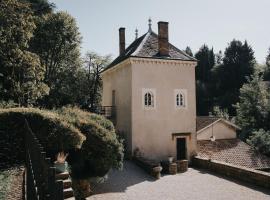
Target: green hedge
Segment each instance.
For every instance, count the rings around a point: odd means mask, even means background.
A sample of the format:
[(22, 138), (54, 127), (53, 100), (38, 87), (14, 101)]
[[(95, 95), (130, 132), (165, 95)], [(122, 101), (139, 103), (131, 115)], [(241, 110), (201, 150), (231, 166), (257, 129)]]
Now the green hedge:
[(115, 132), (113, 124), (108, 120), (102, 116), (91, 113), (75, 108), (66, 107), (57, 111), (62, 116), (64, 116), (65, 120), (69, 122), (79, 129), (86, 137), (86, 139), (83, 143), (80, 152), (75, 153), (74, 159), (75, 160), (71, 161), (73, 169), (80, 175), (89, 177), (94, 176), (102, 176), (106, 174), (112, 166), (113, 167), (118, 169), (122, 168), (123, 152), (124, 151), (122, 142), (120, 141)]
[(19, 138), (23, 134), (24, 128), (23, 130), (25, 119), (28, 121), (29, 125), (46, 150), (50, 155), (57, 152), (62, 151), (68, 151), (74, 148), (81, 148), (82, 144), (86, 137), (76, 127), (71, 124), (67, 122), (60, 116), (56, 113), (45, 110), (42, 110), (34, 108), (12, 108), (8, 109), (0, 109), (0, 130), (6, 130), (6, 132), (14, 131)]
[(122, 167), (123, 155), (123, 147), (122, 142), (118, 140), (112, 123), (108, 120), (101, 116), (83, 111), (77, 108), (66, 107), (55, 111), (42, 110), (34, 108), (18, 108), (0, 109), (0, 129), (7, 133), (11, 130), (15, 132), (19, 138), (23, 133), (24, 119), (27, 119), (31, 128), (45, 148), (49, 156), (53, 158), (60, 151), (69, 152), (68, 161), (71, 166), (73, 176), (86, 178), (96, 176), (103, 176), (113, 167), (118, 169)]

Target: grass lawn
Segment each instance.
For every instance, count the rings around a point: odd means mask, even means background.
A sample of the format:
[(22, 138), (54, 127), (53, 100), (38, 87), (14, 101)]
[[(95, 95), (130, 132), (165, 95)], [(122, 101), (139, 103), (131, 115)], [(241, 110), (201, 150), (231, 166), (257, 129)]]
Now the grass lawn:
[(14, 191), (13, 189), (14, 185), (17, 185), (16, 183), (14, 184), (14, 181), (16, 181), (18, 177), (22, 175), (22, 169), (19, 167), (14, 167), (16, 168), (5, 169), (1, 169), (0, 172), (0, 200), (5, 200), (8, 194), (8, 193)]

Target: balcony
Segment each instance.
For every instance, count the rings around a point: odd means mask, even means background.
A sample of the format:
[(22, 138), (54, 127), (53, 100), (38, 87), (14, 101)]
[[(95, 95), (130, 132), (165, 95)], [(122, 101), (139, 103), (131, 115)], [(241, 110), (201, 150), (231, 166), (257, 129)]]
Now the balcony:
[(114, 106), (100, 106), (96, 108), (95, 113), (102, 115), (107, 118), (113, 121), (116, 119), (116, 107)]

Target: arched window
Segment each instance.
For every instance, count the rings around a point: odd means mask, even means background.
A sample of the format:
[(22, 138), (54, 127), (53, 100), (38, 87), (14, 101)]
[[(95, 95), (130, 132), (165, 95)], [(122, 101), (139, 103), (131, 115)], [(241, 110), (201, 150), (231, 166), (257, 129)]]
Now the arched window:
[(154, 97), (153, 93), (149, 92), (147, 92), (146, 94), (145, 92), (144, 99), (144, 103), (145, 107), (154, 107)]
[(185, 101), (184, 96), (182, 93), (180, 93), (176, 95), (176, 106), (185, 106), (185, 102), (183, 101)]
[(175, 90), (175, 105), (177, 108), (186, 107), (187, 102), (186, 101), (186, 90), (180, 89), (182, 90), (178, 89), (180, 90)]

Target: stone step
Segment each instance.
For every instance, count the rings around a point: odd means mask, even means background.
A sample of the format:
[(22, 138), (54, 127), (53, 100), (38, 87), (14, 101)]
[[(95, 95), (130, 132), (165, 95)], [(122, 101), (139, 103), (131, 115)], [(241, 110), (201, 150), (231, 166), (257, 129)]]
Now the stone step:
[(68, 189), (64, 189), (63, 193), (64, 199), (68, 199), (69, 198), (74, 197), (73, 191), (72, 188), (66, 188)]
[(63, 180), (63, 185), (64, 189), (71, 188), (72, 184), (72, 183), (70, 179), (67, 179)]
[(75, 197), (71, 197), (69, 198), (65, 198), (65, 200), (75, 200)]
[(64, 180), (69, 178), (69, 173), (68, 172), (64, 172), (62, 173), (56, 174), (56, 180)]

